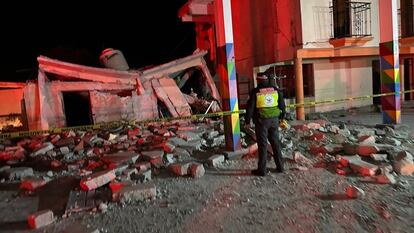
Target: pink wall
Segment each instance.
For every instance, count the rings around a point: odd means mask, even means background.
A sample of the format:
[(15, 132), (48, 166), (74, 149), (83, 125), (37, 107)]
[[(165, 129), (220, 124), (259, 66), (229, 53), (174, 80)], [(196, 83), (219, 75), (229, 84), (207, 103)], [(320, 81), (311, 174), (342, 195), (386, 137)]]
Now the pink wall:
[(4, 115), (17, 114), (21, 114), (21, 101), (23, 98), (23, 89), (7, 89), (5, 90), (0, 90), (0, 116)]

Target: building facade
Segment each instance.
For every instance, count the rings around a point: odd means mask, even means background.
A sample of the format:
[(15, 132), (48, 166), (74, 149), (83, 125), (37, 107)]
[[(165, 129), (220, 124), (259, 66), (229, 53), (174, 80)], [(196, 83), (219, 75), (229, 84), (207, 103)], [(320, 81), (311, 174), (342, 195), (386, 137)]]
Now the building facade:
[[(381, 93), (379, 52), (380, 34), (380, 17), (378, 0), (363, 0), (359, 1), (339, 0), (239, 0), (232, 2), (232, 13), (235, 53), (238, 81), (240, 106), (244, 105), (247, 99), (248, 91), (255, 86), (255, 75), (259, 72), (266, 72), (270, 75), (280, 77), (279, 83), (290, 103), (295, 102), (297, 79), (302, 78), (305, 101), (321, 101), (329, 99), (339, 99), (351, 97), (364, 96)], [(413, 65), (414, 57), (413, 0), (397, 0), (399, 20), (399, 43), (401, 90), (414, 90)], [(197, 36), (197, 48), (210, 50), (210, 61), (213, 65), (216, 61), (216, 55), (213, 0), (191, 0), (180, 9), (179, 15), (183, 21), (194, 22)], [(380, 103), (379, 98), (367, 99), (319, 105), (306, 109), (307, 112), (319, 112), (371, 105)], [(414, 100), (414, 92), (401, 95), (402, 100)]]

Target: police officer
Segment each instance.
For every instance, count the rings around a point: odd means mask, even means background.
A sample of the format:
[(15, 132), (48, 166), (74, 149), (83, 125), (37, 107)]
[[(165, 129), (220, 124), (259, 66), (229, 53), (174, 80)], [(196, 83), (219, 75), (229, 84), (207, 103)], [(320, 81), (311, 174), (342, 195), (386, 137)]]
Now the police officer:
[(266, 168), (267, 156), (267, 140), (269, 140), (273, 150), (273, 155), (276, 166), (276, 172), (280, 173), (284, 171), (282, 160), (282, 156), (280, 148), (279, 131), (278, 133), (279, 119), (283, 120), (285, 115), (285, 106), (282, 92), (279, 91), (276, 86), (270, 84), (268, 77), (263, 73), (259, 73), (257, 77), (258, 86), (251, 91), (247, 105), (245, 120), (245, 124), (249, 125), (252, 118), (255, 125), (255, 131), (257, 140), (259, 155), (258, 168), (252, 171), (252, 174), (259, 176), (265, 176), (267, 172)]

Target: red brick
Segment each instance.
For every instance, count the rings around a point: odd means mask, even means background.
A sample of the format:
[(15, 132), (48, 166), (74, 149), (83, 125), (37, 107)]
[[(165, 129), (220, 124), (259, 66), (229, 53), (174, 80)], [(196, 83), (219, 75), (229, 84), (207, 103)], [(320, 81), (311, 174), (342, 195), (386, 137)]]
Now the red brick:
[(84, 190), (93, 190), (102, 186), (108, 183), (116, 178), (115, 171), (116, 170), (105, 170), (107, 171), (103, 171), (95, 173), (88, 177), (83, 178), (80, 183), (81, 188)]
[(21, 183), (20, 188), (23, 189), (31, 191), (33, 191), (38, 188), (44, 186), (47, 182), (42, 178), (28, 177), (30, 178), (25, 178)]
[(310, 140), (317, 141), (321, 141), (325, 139), (325, 134), (321, 132), (316, 132), (310, 136), (309, 137)]
[(54, 222), (54, 218), (53, 213), (51, 210), (42, 210), (44, 211), (39, 211), (32, 214), (28, 216), (28, 224), (31, 229), (37, 229), (48, 225)]
[(199, 178), (203, 176), (204, 176), (205, 172), (204, 166), (202, 164), (198, 163), (192, 163), (189, 168), (188, 171), (189, 174), (194, 178)]
[(173, 163), (175, 164), (170, 164), (169, 167), (168, 167), (171, 172), (178, 176), (183, 176), (187, 175), (189, 170), (190, 164), (191, 163)]

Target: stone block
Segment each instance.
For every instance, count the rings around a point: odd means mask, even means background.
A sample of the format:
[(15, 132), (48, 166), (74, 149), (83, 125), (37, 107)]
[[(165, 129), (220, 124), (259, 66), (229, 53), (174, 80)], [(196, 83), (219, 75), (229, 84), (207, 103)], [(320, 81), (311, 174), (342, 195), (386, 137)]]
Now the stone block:
[(46, 143), (40, 148), (33, 152), (30, 156), (32, 157), (36, 157), (36, 156), (45, 154), (50, 151), (53, 150), (54, 147), (52, 143), (48, 142)]
[(189, 174), (194, 178), (199, 178), (203, 176), (204, 176), (205, 172), (204, 166), (202, 164), (198, 163), (192, 163), (189, 168), (188, 171)]
[(377, 170), (378, 170), (378, 166), (375, 165), (364, 161), (362, 160), (354, 159), (356, 160), (350, 160), (349, 163), (351, 168), (354, 172), (359, 174), (363, 176), (373, 176), (375, 175)]
[(361, 155), (362, 156), (370, 156), (372, 154), (377, 154), (380, 150), (379, 148), (373, 145), (358, 145), (357, 150), (357, 154)]
[(358, 142), (362, 144), (375, 144), (376, 141), (375, 136), (369, 135), (371, 136), (367, 135), (363, 135), (365, 136), (362, 136), (358, 138)]
[(34, 213), (28, 216), (28, 224), (31, 229), (38, 229), (42, 227), (46, 226), (54, 222), (54, 216), (52, 211), (50, 210), (43, 210)]
[(80, 185), (83, 190), (93, 190), (102, 186), (110, 182), (116, 178), (115, 170), (105, 170), (107, 171), (102, 171), (95, 173), (90, 176), (84, 178), (80, 181)]
[(23, 179), (20, 185), (20, 188), (25, 190), (32, 191), (33, 191), (38, 188), (44, 186), (47, 182), (43, 178), (37, 177), (28, 177), (24, 179)]
[(151, 165), (157, 168), (161, 167), (164, 163), (163, 164), (163, 159), (164, 151), (160, 150), (154, 150), (152, 151), (143, 151), (141, 152), (144, 160), (151, 163)]
[(173, 173), (178, 176), (184, 176), (188, 174), (189, 166), (190, 168), (191, 163), (173, 163), (168, 166), (168, 169)]
[(350, 198), (360, 198), (365, 196), (365, 192), (361, 189), (355, 186), (351, 185), (349, 185), (346, 189), (346, 195)]
[(156, 188), (155, 184), (136, 184), (138, 185), (125, 186), (120, 189), (112, 194), (113, 201), (117, 201), (125, 203), (125, 202), (142, 201), (146, 200), (147, 199), (155, 199), (156, 197)]
[(216, 167), (221, 164), (225, 161), (225, 159), (224, 155), (214, 155), (210, 157), (209, 156), (208, 161), (207, 159), (209, 165), (213, 167)]

